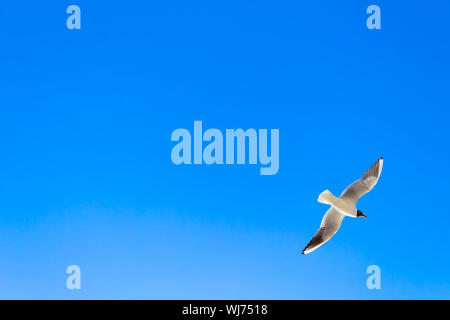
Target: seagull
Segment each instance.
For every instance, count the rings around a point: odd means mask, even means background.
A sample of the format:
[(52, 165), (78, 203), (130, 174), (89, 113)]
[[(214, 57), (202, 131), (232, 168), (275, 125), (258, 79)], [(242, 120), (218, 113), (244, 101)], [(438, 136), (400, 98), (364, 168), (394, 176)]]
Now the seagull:
[(318, 202), (330, 205), (331, 206), (324, 216), (319, 229), (302, 252), (302, 254), (307, 254), (317, 249), (327, 242), (339, 229), (344, 217), (347, 216), (355, 218), (358, 217), (363, 217), (368, 218), (360, 210), (356, 208), (356, 204), (360, 197), (369, 192), (377, 183), (381, 173), (383, 165), (383, 159), (382, 157), (377, 160), (377, 162), (368, 169), (361, 178), (349, 185), (343, 192), (339, 198), (335, 197), (329, 190), (325, 190), (319, 195)]

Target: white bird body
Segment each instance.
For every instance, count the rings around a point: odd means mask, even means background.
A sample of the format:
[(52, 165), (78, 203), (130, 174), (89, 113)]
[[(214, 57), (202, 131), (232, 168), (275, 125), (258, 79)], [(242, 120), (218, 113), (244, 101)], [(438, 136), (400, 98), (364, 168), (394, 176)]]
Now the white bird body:
[(336, 209), (342, 214), (346, 216), (353, 217), (357, 218), (357, 212), (356, 205), (351, 202), (344, 199), (335, 197), (329, 190), (326, 190), (320, 194), (318, 200), (318, 202), (331, 205), (332, 206)]
[(359, 198), (371, 190), (377, 183), (381, 173), (383, 165), (383, 158), (380, 158), (372, 167), (367, 170), (361, 178), (350, 185), (345, 189), (339, 198), (334, 196), (329, 190), (325, 190), (319, 195), (318, 202), (331, 205), (331, 206), (324, 216), (319, 229), (302, 252), (304, 254), (310, 253), (326, 243), (340, 228), (343, 218), (347, 216), (355, 218), (361, 216), (367, 217), (360, 211), (356, 208), (356, 204)]

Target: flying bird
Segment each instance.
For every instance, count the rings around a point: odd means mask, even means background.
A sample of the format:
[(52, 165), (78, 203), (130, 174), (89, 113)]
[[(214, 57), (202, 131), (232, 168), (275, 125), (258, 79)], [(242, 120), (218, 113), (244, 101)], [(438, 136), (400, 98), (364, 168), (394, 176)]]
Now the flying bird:
[(367, 170), (361, 178), (348, 186), (338, 198), (333, 195), (329, 190), (325, 190), (319, 195), (318, 202), (330, 205), (331, 206), (324, 216), (319, 229), (302, 252), (302, 254), (307, 254), (315, 250), (327, 242), (339, 229), (344, 217), (347, 216), (355, 218), (358, 217), (363, 217), (368, 218), (360, 210), (356, 208), (356, 204), (360, 197), (369, 192), (377, 183), (381, 173), (383, 165), (383, 159), (382, 157), (373, 165)]

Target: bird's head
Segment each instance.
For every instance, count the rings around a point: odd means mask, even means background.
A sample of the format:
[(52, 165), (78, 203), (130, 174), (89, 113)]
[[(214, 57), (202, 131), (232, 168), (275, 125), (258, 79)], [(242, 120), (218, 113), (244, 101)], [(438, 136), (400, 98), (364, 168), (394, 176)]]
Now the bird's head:
[(363, 217), (367, 218), (368, 217), (361, 212), (363, 211), (357, 210), (357, 211), (357, 217)]

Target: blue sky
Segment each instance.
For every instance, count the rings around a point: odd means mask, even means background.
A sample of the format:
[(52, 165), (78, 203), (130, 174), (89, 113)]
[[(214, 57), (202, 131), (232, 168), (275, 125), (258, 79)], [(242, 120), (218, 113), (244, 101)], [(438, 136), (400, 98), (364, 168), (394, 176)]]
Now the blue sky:
[[(418, 1), (318, 1), (304, 4), (297, 1), (173, 1), (165, 2), (60, 1), (5, 3), (0, 7), (0, 151), (0, 298), (47, 299), (450, 299), (450, 278), (448, 186), (450, 93), (449, 2), (425, 3)], [(171, 161), (171, 132), (179, 127), (193, 130), (193, 120), (202, 120), (204, 128), (280, 129), (280, 167), (277, 175), (261, 176), (257, 165), (174, 165)], [(346, 219), (336, 236), (316, 252), (306, 256), (299, 254), (315, 232), (327, 207), (316, 202), (319, 193), (327, 188), (337, 195), (381, 156), (386, 160), (379, 184), (357, 204), (370, 219)], [(72, 3), (81, 6), (82, 30), (67, 30), (65, 9)], [(73, 264), (81, 266), (82, 290), (66, 290), (66, 267)], [(382, 30), (367, 30), (365, 9), (373, 3), (381, 7)], [(374, 263), (382, 269), (381, 291), (366, 289), (366, 268)]]

